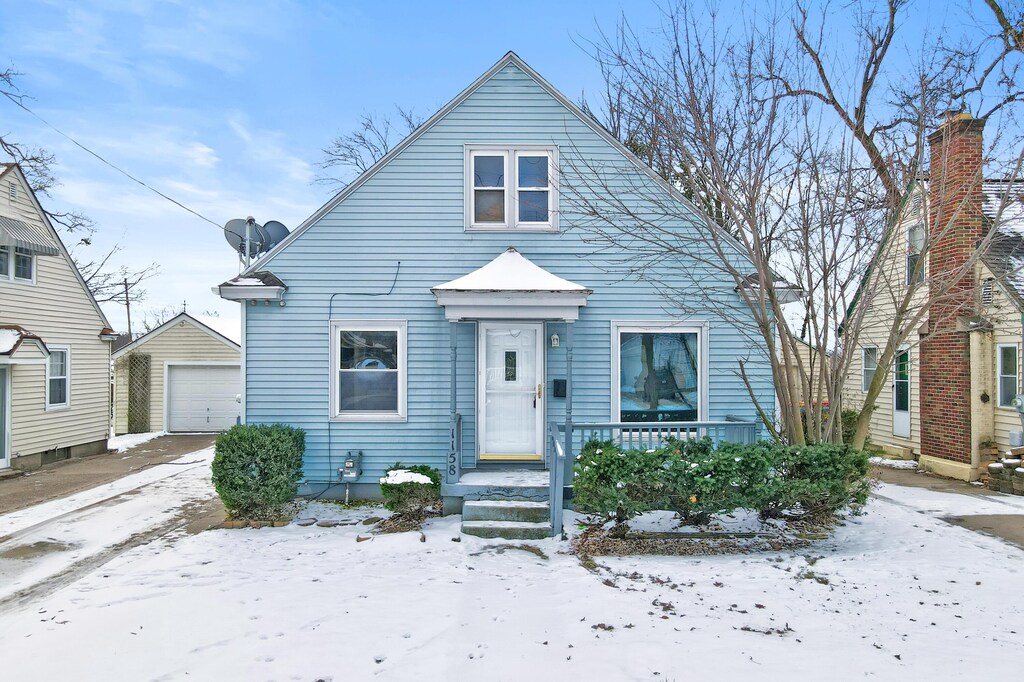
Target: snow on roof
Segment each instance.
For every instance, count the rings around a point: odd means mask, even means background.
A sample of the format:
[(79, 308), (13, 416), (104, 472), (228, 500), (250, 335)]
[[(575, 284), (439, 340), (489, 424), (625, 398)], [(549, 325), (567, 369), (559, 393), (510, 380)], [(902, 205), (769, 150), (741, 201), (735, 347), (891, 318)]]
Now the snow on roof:
[(984, 180), (982, 186), (982, 212), (987, 223), (994, 228), (995, 233), (984, 256), (984, 261), (997, 277), (1001, 278), (1019, 300), (1024, 300), (1024, 180)]
[(0, 329), (0, 354), (10, 353), (21, 338), (22, 336), (20, 331), (13, 329)]
[(995, 180), (987, 180), (982, 183), (983, 207), (983, 213), (993, 224), (997, 224), (1000, 231), (1009, 234), (1024, 235), (1024, 180), (1003, 181)]
[(241, 328), (240, 319), (236, 318), (224, 318), (202, 315), (191, 315), (193, 318), (225, 337), (237, 344), (241, 346)]
[(474, 291), (479, 292), (492, 291), (551, 292), (587, 292), (588, 288), (557, 276), (533, 263), (510, 245), (506, 251), (484, 266), (457, 279), (433, 287), (433, 291)]

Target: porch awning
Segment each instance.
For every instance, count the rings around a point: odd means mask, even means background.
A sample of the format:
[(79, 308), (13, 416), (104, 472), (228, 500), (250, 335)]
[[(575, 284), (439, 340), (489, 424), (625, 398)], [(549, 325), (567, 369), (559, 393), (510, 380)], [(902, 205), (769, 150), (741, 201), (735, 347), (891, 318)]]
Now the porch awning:
[(0, 246), (20, 248), (37, 255), (54, 256), (59, 255), (60, 251), (56, 243), (44, 229), (19, 220), (0, 215)]
[(484, 319), (575, 320), (579, 318), (579, 308), (586, 305), (592, 290), (558, 276), (538, 266), (510, 246), (506, 251), (484, 266), (459, 278), (431, 288), (439, 305), (444, 306), (446, 318), (450, 321)]
[(31, 364), (44, 363), (50, 352), (41, 337), (17, 325), (0, 325), (0, 365), (25, 364)]

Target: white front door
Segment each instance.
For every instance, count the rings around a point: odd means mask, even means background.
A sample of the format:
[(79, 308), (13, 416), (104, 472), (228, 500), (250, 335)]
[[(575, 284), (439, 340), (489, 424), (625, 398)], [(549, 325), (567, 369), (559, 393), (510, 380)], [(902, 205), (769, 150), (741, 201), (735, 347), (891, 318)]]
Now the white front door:
[(544, 362), (542, 324), (525, 323), (479, 323), (478, 387), (479, 395), (478, 444), (479, 459), (483, 461), (543, 461), (544, 405)]
[(911, 434), (910, 419), (911, 393), (910, 368), (910, 354), (908, 349), (900, 349), (896, 355), (893, 367), (893, 435), (896, 436), (909, 438)]
[(9, 367), (4, 367), (0, 366), (0, 470), (10, 466), (10, 414), (11, 410), (10, 389), (10, 380), (9, 382), (10, 371)]

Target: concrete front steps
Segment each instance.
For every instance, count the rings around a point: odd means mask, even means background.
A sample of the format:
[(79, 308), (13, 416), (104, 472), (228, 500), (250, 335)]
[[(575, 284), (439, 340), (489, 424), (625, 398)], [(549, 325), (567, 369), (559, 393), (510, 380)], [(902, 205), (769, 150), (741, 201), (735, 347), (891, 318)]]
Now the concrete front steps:
[(550, 510), (549, 503), (532, 500), (482, 499), (464, 501), (462, 513), (462, 533), (484, 538), (497, 538), (513, 540), (536, 539), (551, 537)]

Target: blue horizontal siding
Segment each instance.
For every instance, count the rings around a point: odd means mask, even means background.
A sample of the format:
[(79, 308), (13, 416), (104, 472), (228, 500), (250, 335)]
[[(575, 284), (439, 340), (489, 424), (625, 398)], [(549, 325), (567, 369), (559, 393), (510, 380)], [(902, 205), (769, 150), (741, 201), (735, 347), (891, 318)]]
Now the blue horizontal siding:
[[(288, 284), (285, 306), (250, 305), (246, 318), (246, 418), (249, 423), (285, 422), (307, 431), (305, 470), (308, 480), (331, 480), (347, 450), (363, 450), (364, 482), (370, 482), (396, 461), (442, 467), (448, 446), (449, 380), (449, 326), (429, 289), (484, 265), (512, 245), (538, 265), (594, 290), (575, 327), (574, 380), (574, 418), (601, 422), (611, 418), (611, 320), (672, 320), (681, 317), (678, 307), (649, 282), (626, 276), (622, 256), (599, 253), (592, 219), (585, 217), (573, 195), (594, 184), (581, 175), (598, 168), (619, 197), (647, 219), (662, 222), (682, 232), (703, 229), (684, 206), (671, 219), (649, 197), (661, 192), (616, 150), (520, 70), (510, 65), (485, 84), (265, 265)], [(563, 186), (559, 233), (465, 232), (464, 227), (464, 144), (559, 144)], [(329, 319), (395, 318), (408, 320), (408, 419), (403, 423), (329, 422)], [(731, 415), (753, 418), (754, 408), (738, 375), (738, 359), (748, 359), (747, 370), (760, 402), (774, 404), (770, 365), (729, 280), (713, 267), (683, 256), (660, 266), (659, 275), (682, 300), (716, 300), (713, 310), (686, 313), (685, 319), (709, 323), (709, 419), (716, 420)], [(464, 466), (473, 465), (476, 446), (476, 325), (458, 325), (458, 408), (464, 417)], [(547, 348), (547, 418), (564, 419), (564, 400), (551, 398), (551, 380), (565, 376), (565, 348)], [(566, 337), (563, 324), (549, 323), (546, 333)]]

